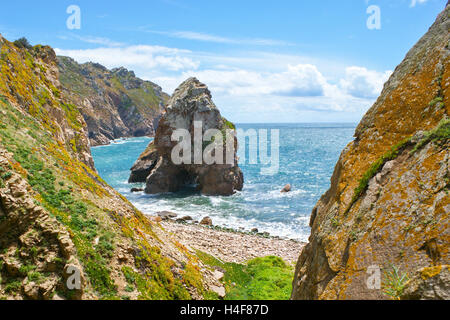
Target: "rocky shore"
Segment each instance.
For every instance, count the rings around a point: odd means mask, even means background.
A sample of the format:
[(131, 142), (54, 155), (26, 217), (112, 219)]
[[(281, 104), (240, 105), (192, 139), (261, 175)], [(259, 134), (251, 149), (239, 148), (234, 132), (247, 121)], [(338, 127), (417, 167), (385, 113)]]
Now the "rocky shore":
[(192, 251), (200, 250), (209, 254), (225, 262), (243, 263), (249, 260), (259, 257), (272, 256), (276, 256), (281, 258), (288, 263), (294, 265), (305, 244), (298, 241), (281, 239), (273, 237), (266, 237), (255, 234), (251, 234), (235, 231), (235, 232), (220, 230), (206, 226), (192, 224), (180, 223), (170, 220), (160, 222), (163, 229), (167, 231), (175, 242), (177, 241)]

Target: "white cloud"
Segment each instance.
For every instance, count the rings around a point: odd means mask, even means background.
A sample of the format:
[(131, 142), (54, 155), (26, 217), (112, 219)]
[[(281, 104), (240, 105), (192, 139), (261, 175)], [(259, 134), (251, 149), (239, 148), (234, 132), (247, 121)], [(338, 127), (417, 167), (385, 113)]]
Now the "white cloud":
[[(342, 79), (335, 85), (325, 78), (316, 66), (308, 64), (287, 65), (284, 71), (276, 72), (270, 72), (240, 69), (229, 70), (215, 69), (187, 71), (176, 77), (157, 77), (152, 80), (166, 88), (174, 89), (186, 78), (194, 76), (208, 85), (217, 104), (225, 115), (234, 121), (255, 122), (287, 122), (316, 121), (358, 121), (364, 112), (370, 107), (381, 90), (385, 80), (389, 76), (390, 72), (381, 73), (363, 68), (353, 67), (349, 68)], [(356, 81), (362, 81), (365, 85), (357, 86)]]
[(392, 73), (391, 71), (387, 71), (383, 73), (375, 71), (367, 70), (366, 68), (353, 66), (346, 68), (346, 73), (345, 78), (340, 80), (340, 84), (341, 88), (345, 90), (349, 95), (360, 98), (365, 98), (372, 99), (377, 97), (381, 91), (385, 82), (386, 82)]
[(427, 2), (429, 0), (411, 0), (411, 2), (410, 7), (412, 8), (416, 6), (418, 4), (422, 4)]
[(124, 66), (131, 68), (148, 70), (149, 69), (164, 69), (173, 71), (177, 71), (185, 69), (195, 69), (199, 66), (199, 62), (187, 57), (182, 56), (190, 51), (157, 46), (139, 45), (134, 46), (115, 48), (102, 48), (75, 50), (71, 50), (55, 49), (57, 55), (69, 56), (81, 63), (92, 61), (102, 64), (109, 68)]
[[(201, 81), (207, 84), (214, 92), (243, 97), (248, 96), (267, 95), (293, 97), (300, 97), (323, 96), (326, 89), (327, 83), (325, 79), (315, 66), (307, 64), (300, 64), (294, 66), (288, 65), (285, 71), (279, 72), (272, 72), (254, 71), (242, 69), (223, 70), (212, 69), (184, 72), (180, 78), (186, 78), (191, 76), (195, 76)], [(176, 81), (170, 84), (171, 89)], [(161, 80), (167, 79), (163, 77)]]
[(334, 121), (358, 121), (363, 114), (373, 103), (391, 72), (380, 72), (361, 67), (342, 67), (333, 62), (319, 62), (303, 57), (277, 54), (248, 52), (223, 55), (156, 46), (143, 46), (115, 47), (78, 50), (66, 50), (56, 49), (57, 55), (67, 55), (82, 63), (90, 61), (101, 63), (109, 68), (123, 66), (135, 72), (137, 76), (161, 85), (166, 92), (171, 93), (182, 82), (189, 77), (195, 76), (209, 87), (223, 115), (236, 122), (271, 122)]
[(88, 43), (101, 45), (111, 47), (117, 47), (125, 45), (123, 44), (125, 43), (117, 42), (113, 41), (107, 38), (99, 37), (84, 36), (86, 37), (78, 36), (76, 36), (77, 39), (84, 42)]
[(242, 39), (225, 37), (204, 33), (189, 31), (170, 31), (172, 32), (162, 31), (148, 30), (141, 28), (141, 31), (163, 35), (170, 37), (182, 39), (193, 40), (198, 41), (218, 43), (229, 44), (249, 45), (266, 46), (280, 46), (293, 45), (289, 43), (284, 41), (270, 39), (258, 38), (250, 38)]

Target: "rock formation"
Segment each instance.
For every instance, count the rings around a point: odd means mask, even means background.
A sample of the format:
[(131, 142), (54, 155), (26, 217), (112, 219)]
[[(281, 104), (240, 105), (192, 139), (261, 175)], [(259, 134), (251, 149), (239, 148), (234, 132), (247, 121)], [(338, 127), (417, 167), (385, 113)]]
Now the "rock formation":
[[(237, 139), (234, 134), (230, 139), (226, 141), (226, 131), (235, 132), (235, 126), (221, 116), (219, 111), (212, 100), (210, 92), (206, 86), (194, 78), (190, 78), (179, 86), (170, 100), (166, 112), (162, 117), (159, 123), (154, 142), (150, 144), (131, 169), (130, 182), (146, 182), (145, 192), (151, 194), (177, 191), (185, 185), (196, 184), (202, 193), (208, 195), (231, 195), (237, 190), (242, 190), (243, 184), (243, 175), (237, 164)], [(219, 140), (202, 142), (200, 153), (202, 157), (205, 147), (223, 143), (223, 163), (206, 164), (203, 160), (196, 164), (195, 159), (196, 146), (194, 142), (194, 122), (201, 123), (202, 128), (200, 134), (204, 134), (208, 129), (218, 129), (223, 137)], [(192, 138), (189, 157), (190, 163), (175, 164), (172, 160), (172, 151), (179, 141), (172, 141), (172, 134), (179, 129), (186, 129)], [(232, 163), (226, 163), (226, 145), (233, 144), (234, 151), (232, 155)]]
[[(411, 50), (385, 85), (380, 97), (364, 117), (356, 130), (356, 139), (345, 148), (337, 164), (331, 180), (331, 187), (322, 197), (313, 210), (310, 223), (312, 231), (308, 244), (301, 254), (296, 268), (292, 299), (387, 299), (391, 298), (440, 299), (449, 296), (448, 275), (449, 255), (449, 226), (450, 199), (449, 194), (450, 126), (448, 118), (450, 113), (450, 6), (447, 6), (427, 33)], [(399, 285), (393, 285), (388, 279), (399, 280)]]
[(108, 144), (112, 140), (125, 137), (154, 136), (156, 125), (167, 102), (169, 97), (159, 86), (149, 81), (138, 79), (133, 72), (123, 68), (118, 68), (110, 70), (97, 63), (91, 63), (79, 64), (71, 58), (59, 56), (58, 61), (58, 66), (63, 92), (67, 99), (71, 100), (74, 105), (78, 106), (87, 125), (88, 136), (92, 146)]

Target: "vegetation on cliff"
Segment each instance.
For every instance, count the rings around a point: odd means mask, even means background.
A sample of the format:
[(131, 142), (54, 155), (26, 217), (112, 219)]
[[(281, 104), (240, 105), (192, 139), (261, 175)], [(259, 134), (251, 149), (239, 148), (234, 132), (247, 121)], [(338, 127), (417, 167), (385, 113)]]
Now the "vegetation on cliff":
[(87, 124), (88, 135), (92, 145), (107, 144), (111, 140), (124, 137), (153, 135), (159, 118), (169, 97), (159, 86), (149, 81), (145, 81), (136, 77), (134, 72), (121, 68), (110, 70), (97, 63), (91, 63), (79, 64), (70, 57), (57, 57), (61, 83), (66, 98), (78, 106)]
[[(312, 230), (310, 241), (301, 254), (296, 268), (292, 299), (448, 299), (450, 295), (447, 284), (449, 276), (448, 235), (450, 217), (449, 176), (450, 54), (450, 6), (447, 6), (430, 29), (408, 53), (386, 84), (380, 96), (357, 127), (354, 140), (343, 151), (332, 176), (330, 189), (324, 194), (313, 210), (310, 223)], [(369, 285), (372, 270), (377, 270), (382, 284), (380, 288)], [(440, 271), (432, 273), (432, 277), (422, 277), (423, 271), (431, 269)]]
[(225, 263), (220, 261), (212, 256), (197, 250), (197, 255), (203, 263), (213, 268), (218, 268), (226, 272), (223, 281), (225, 283), (226, 293), (225, 300), (288, 300), (292, 290), (292, 284), (293, 268), (285, 263), (281, 258), (272, 256), (261, 258), (252, 259), (245, 264), (231, 263)]
[[(2, 118), (0, 132), (0, 298), (35, 299), (180, 299), (211, 297), (198, 260), (183, 247), (168, 238), (166, 234), (157, 224), (153, 224), (124, 198), (105, 183), (95, 171), (89, 149), (85, 122), (79, 108), (64, 98), (61, 92), (54, 52), (48, 47), (20, 48), (0, 37), (0, 111)], [(80, 269), (82, 286), (79, 290), (69, 290), (66, 285), (67, 269), (72, 266)], [(129, 280), (131, 272), (137, 280), (133, 284)]]

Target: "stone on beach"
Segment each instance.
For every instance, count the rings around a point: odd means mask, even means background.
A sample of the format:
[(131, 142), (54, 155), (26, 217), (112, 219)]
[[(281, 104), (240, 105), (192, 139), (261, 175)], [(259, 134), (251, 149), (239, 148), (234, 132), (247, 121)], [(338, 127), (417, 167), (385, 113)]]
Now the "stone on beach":
[(163, 212), (159, 212), (156, 214), (164, 220), (167, 220), (176, 218), (177, 216), (178, 215), (172, 212), (166, 211), (161, 211)]
[(212, 220), (210, 217), (206, 217), (202, 219), (200, 223), (200, 225), (211, 226), (213, 225)]

